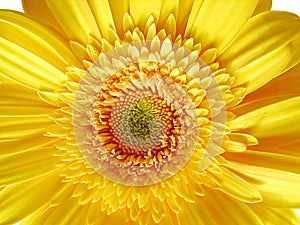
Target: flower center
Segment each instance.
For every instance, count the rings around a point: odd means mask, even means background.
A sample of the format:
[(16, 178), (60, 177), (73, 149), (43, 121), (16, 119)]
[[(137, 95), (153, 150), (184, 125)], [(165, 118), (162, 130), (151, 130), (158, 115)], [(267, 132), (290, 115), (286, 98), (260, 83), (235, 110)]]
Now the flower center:
[[(111, 156), (127, 164), (141, 167), (150, 166), (167, 158), (175, 151), (178, 143), (181, 127), (180, 118), (176, 109), (167, 101), (148, 90), (143, 88), (138, 90), (134, 90), (130, 87), (120, 90), (113, 84), (118, 84), (123, 77), (126, 70), (131, 68), (132, 72), (126, 74), (137, 84), (139, 80), (136, 75), (141, 73), (141, 70), (132, 69), (135, 65), (130, 65), (130, 67), (124, 68), (117, 72), (103, 87), (99, 92), (95, 106), (95, 117), (97, 133), (102, 144)], [(151, 66), (152, 63), (148, 63), (143, 71), (143, 75), (149, 78), (153, 76)]]
[(110, 51), (100, 53), (94, 63), (90, 65), (85, 75), (81, 77), (74, 101), (72, 119), (76, 144), (89, 166), (102, 176), (110, 180), (127, 185), (141, 186), (154, 184), (170, 178), (186, 165), (187, 168), (194, 167), (202, 171), (210, 164), (214, 156), (218, 154), (218, 145), (224, 134), (218, 125), (224, 123), (223, 102), (223, 94), (208, 68), (196, 55), (183, 47), (174, 45), (168, 39), (163, 42), (155, 41), (140, 42), (122, 45)]

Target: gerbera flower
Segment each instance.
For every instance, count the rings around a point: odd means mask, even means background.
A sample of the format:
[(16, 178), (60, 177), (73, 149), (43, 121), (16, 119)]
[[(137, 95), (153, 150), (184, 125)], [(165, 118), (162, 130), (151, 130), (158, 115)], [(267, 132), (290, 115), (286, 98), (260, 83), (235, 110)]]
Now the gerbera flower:
[(300, 112), (300, 18), (294, 14), (270, 10), (271, 1), (265, 0), (142, 1), (136, 0), (125, 1), (67, 0), (35, 1), (23, 0), (25, 14), (4, 10), (0, 11), (1, 54), (0, 75), (1, 164), (0, 193), (0, 224), (12, 224), (19, 221), (23, 224), (166, 224), (170, 225), (279, 224), (300, 224), (300, 220), (291, 208), (300, 208), (300, 156), (299, 152)]

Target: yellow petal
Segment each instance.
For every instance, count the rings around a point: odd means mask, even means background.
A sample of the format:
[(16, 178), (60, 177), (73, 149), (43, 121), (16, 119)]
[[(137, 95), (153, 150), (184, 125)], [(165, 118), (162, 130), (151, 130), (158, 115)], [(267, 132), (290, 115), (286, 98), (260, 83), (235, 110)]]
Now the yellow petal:
[(48, 225), (59, 224), (63, 225), (74, 224), (79, 224), (83, 222), (86, 215), (88, 206), (82, 206), (78, 203), (78, 199), (74, 198), (67, 198), (62, 203), (62, 204), (52, 210), (50, 210), (50, 212), (47, 216), (47, 210), (46, 213), (47, 217), (45, 216), (44, 218), (45, 220), (43, 224)]
[(190, 36), (195, 38), (197, 42), (201, 43), (205, 49), (216, 47), (218, 50), (218, 54), (222, 53), (224, 50), (237, 34), (252, 15), (257, 4), (257, 0), (249, 1), (231, 0), (233, 1), (214, 0), (216, 1), (204, 1), (200, 9), (199, 13), (195, 13), (193, 18), (192, 13), (189, 19), (186, 32), (186, 36)]
[(25, 13), (28, 14), (37, 20), (47, 24), (51, 26), (53, 28), (57, 30), (65, 35), (64, 32), (51, 12), (46, 2), (46, 0), (22, 0), (22, 2), (23, 8)]
[(111, 35), (109, 35), (109, 30), (112, 29), (115, 31), (116, 31), (115, 23), (114, 22), (111, 11), (109, 3), (109, 1), (89, 0), (88, 1), (88, 3), (94, 16), (96, 22), (100, 31), (102, 37), (103, 37), (108, 40), (112, 39), (111, 38)]
[(266, 53), (267, 54), (257, 59), (231, 73), (235, 79), (233, 87), (241, 86), (243, 87), (247, 87), (247, 93), (250, 93), (254, 91), (282, 73), (286, 68), (292, 58), (293, 52), (289, 45), (284, 45), (278, 48), (273, 51)]
[(272, 2), (272, 0), (259, 0), (254, 12), (252, 16), (254, 16), (265, 11), (267, 11), (271, 10)]
[[(199, 0), (198, 1), (188, 0), (179, 0), (178, 13), (178, 15), (176, 19), (177, 25), (177, 30), (182, 36), (184, 35), (188, 20), (189, 16), (193, 15), (191, 13), (192, 8), (196, 7), (196, 10), (194, 10), (194, 17), (196, 13), (197, 15), (198, 7), (199, 9), (203, 1)], [(166, 3), (169, 4), (169, 3), (170, 2)], [(174, 2), (176, 1), (171, 1)], [(166, 0), (165, 2), (167, 2)]]
[(291, 156), (300, 157), (300, 142), (296, 142), (291, 144), (283, 146), (266, 147), (256, 146), (254, 148), (255, 150), (269, 152), (274, 153)]
[(49, 173), (56, 169), (55, 165), (59, 162), (59, 158), (52, 157), (56, 150), (54, 146), (49, 146), (41, 148), (20, 152), (13, 154), (2, 156), (0, 160), (1, 166), (0, 171), (1, 175), (0, 182), (0, 186), (4, 186), (13, 184), (36, 178)]
[(37, 179), (6, 187), (0, 193), (0, 224), (13, 224), (17, 222), (36, 210), (43, 205), (48, 201), (55, 191), (60, 185), (60, 178), (56, 172), (50, 174)]
[(251, 150), (247, 150), (247, 151), (239, 153), (227, 153), (224, 155), (228, 160), (242, 163), (257, 166), (270, 168), (277, 169), (290, 172), (299, 173), (300, 175), (300, 166), (299, 168), (300, 161), (300, 157), (290, 156), (290, 155), (274, 153), (270, 152), (265, 152), (262, 150), (253, 151)]
[(146, 1), (134, 0), (130, 0), (129, 2), (130, 14), (134, 21), (135, 25), (141, 27), (139, 28), (143, 28), (147, 21), (149, 16), (151, 15), (153, 16), (155, 21), (156, 21), (157, 23), (160, 12), (162, 4), (162, 1), (158, 0), (154, 1)]
[(123, 18), (126, 12), (129, 13), (129, 0), (125, 0), (121, 1), (117, 0), (112, 0), (110, 1), (109, 2), (111, 11), (119, 37), (123, 38), (124, 36), (124, 32), (126, 32), (126, 30), (123, 31)]
[[(176, 18), (178, 17), (178, 13), (179, 5), (180, 0), (174, 0), (170, 1), (162, 1), (162, 3), (159, 18), (157, 23), (157, 27), (160, 29), (165, 27), (164, 25), (166, 21), (167, 21), (171, 14), (172, 15), (173, 15), (175, 23), (175, 27), (173, 29), (177, 30), (176, 29), (176, 22), (178, 22)], [(186, 3), (187, 5), (189, 1), (185, 1)]]
[(64, 70), (66, 66), (73, 65), (80, 66), (79, 62), (74, 56), (68, 47), (67, 42), (62, 39), (57, 33), (50, 29), (43, 26), (19, 13), (11, 11), (1, 11), (0, 14), (0, 34), (2, 38), (6, 39), (23, 48), (29, 51), (43, 59), (59, 69)]
[(244, 164), (228, 161), (227, 167), (247, 180), (262, 194), (263, 200), (264, 205), (272, 207), (291, 208), (300, 208), (300, 194), (299, 190), (300, 186), (300, 174), (293, 173), (284, 171), (281, 170), (255, 166)]
[(51, 110), (46, 102), (43, 102), (36, 93), (36, 91), (32, 90), (20, 85), (11, 83), (12, 81), (9, 80), (4, 78), (4, 75), (0, 73), (0, 78), (3, 82), (0, 86), (0, 106), (7, 107), (19, 106), (22, 107), (26, 107), (45, 108), (41, 110), (47, 110), (45, 109)]
[(1, 144), (1, 151), (0, 153), (1, 157), (7, 155), (13, 154), (17, 154), (28, 151), (37, 149), (38, 148), (42, 148), (46, 146), (53, 145), (54, 143), (58, 141), (58, 139), (44, 137), (43, 135), (39, 136), (30, 139), (16, 140), (12, 141), (12, 140), (1, 141), (0, 146)]
[(279, 102), (264, 106), (251, 111), (236, 118), (230, 123), (230, 128), (233, 130), (237, 130), (245, 132), (250, 134), (258, 138), (260, 145), (266, 145), (270, 146), (287, 144), (299, 140), (300, 124), (300, 96), (295, 97), (280, 101)]
[(38, 90), (57, 90), (61, 85), (62, 80), (66, 79), (66, 75), (62, 72), (50, 64), (34, 54), (23, 48), (7, 40), (0, 38), (0, 52), (2, 61), (0, 65), (0, 69), (3, 74), (0, 74), (0, 80), (2, 76), (24, 86)]
[(184, 203), (182, 206), (183, 210), (181, 211), (176, 215), (179, 225), (197, 225), (217, 225), (217, 223), (215, 219), (215, 215), (209, 212), (208, 208), (201, 201), (201, 197), (198, 202), (194, 204), (192, 204)]
[(81, 0), (78, 1), (68, 0), (63, 1), (59, 0), (52, 0), (47, 2), (49, 7), (54, 16), (62, 27), (67, 35), (73, 40), (80, 42), (83, 44), (87, 44), (89, 35), (92, 35), (100, 39), (100, 33), (99, 31), (91, 10), (86, 0)]
[(267, 97), (270, 100), (275, 97), (274, 102), (278, 101), (277, 97), (281, 96), (282, 98), (280, 99), (285, 99), (291, 97), (295, 97), (300, 95), (300, 64), (298, 64), (298, 65), (292, 68), (288, 71), (272, 80), (263, 86), (252, 93), (246, 96), (247, 97), (243, 100), (243, 104), (237, 107), (236, 113), (239, 114), (249, 110), (249, 106), (248, 108), (244, 103), (252, 102), (250, 101), (256, 101), (263, 98), (266, 100), (262, 102), (268, 102), (266, 101)]
[(249, 203), (255, 203), (260, 202), (262, 201), (262, 197), (256, 188), (249, 182), (233, 173), (227, 169), (226, 168), (222, 168), (222, 173), (213, 174), (213, 173), (208, 174), (208, 176), (212, 176), (212, 177), (218, 184), (217, 183), (217, 188), (213, 187), (223, 192), (233, 198), (237, 199), (237, 200)]
[[(221, 63), (233, 74), (236, 74), (236, 81), (234, 86), (248, 84), (248, 92), (251, 92), (261, 86), (287, 69), (293, 66), (299, 62), (299, 55), (300, 47), (295, 44), (300, 41), (299, 31), (300, 19), (293, 14), (285, 12), (270, 12), (265, 12), (254, 17), (249, 20), (236, 39), (220, 58)], [(272, 70), (272, 62), (277, 69), (277, 71)], [(268, 68), (272, 71), (273, 75), (268, 72)], [(276, 64), (280, 62), (281, 68)], [(262, 75), (260, 79), (256, 80), (260, 75)], [(283, 58), (281, 54), (286, 55)], [(265, 71), (267, 75), (263, 74)], [(260, 58), (266, 58), (264, 60)]]
[(292, 209), (274, 208), (269, 208), (257, 205), (250, 205), (250, 206), (255, 212), (263, 222), (264, 225), (273, 225), (277, 224), (284, 225), (293, 225), (300, 224), (300, 218)]
[[(207, 190), (204, 197), (199, 199), (199, 202), (203, 202), (206, 208), (209, 212), (214, 218), (217, 224), (233, 224), (254, 225), (252, 224), (259, 225), (264, 225), (260, 219), (252, 209), (246, 204), (237, 200), (228, 197), (220, 192), (212, 190)], [(210, 224), (209, 222), (205, 224)]]

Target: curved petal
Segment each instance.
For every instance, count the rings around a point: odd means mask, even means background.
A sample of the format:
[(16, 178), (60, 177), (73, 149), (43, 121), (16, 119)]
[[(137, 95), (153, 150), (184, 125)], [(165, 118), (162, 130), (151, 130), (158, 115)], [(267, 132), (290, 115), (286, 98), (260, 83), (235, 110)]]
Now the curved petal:
[(234, 86), (247, 86), (248, 90), (248, 94), (252, 92), (287, 70), (299, 63), (300, 59), (299, 55), (300, 51), (300, 21), (299, 17), (293, 14), (285, 12), (268, 11), (251, 18), (239, 34), (237, 38), (219, 59), (223, 67), (226, 67), (231, 74), (236, 78)]
[(80, 63), (75, 57), (69, 48), (67, 41), (62, 38), (59, 34), (48, 28), (41, 25), (29, 18), (20, 13), (11, 11), (0, 11), (0, 36), (5, 39), (27, 50), (36, 55), (63, 71), (64, 71), (66, 66), (74, 65), (80, 67)]
[(254, 12), (252, 16), (254, 16), (265, 11), (270, 11), (272, 6), (272, 0), (259, 0)]
[(25, 14), (28, 14), (38, 21), (46, 24), (50, 26), (54, 29), (65, 35), (63, 30), (51, 12), (45, 0), (22, 0), (22, 3)]
[(101, 36), (97, 26), (97, 24), (90, 8), (86, 0), (72, 1), (74, 0), (67, 0), (63, 1), (59, 0), (52, 0), (50, 1), (46, 0), (47, 3), (52, 13), (66, 33), (72, 40), (80, 42), (87, 45), (89, 36), (91, 35), (95, 37), (100, 38)]
[[(232, 130), (237, 130), (243, 132), (248, 133), (256, 137), (259, 141), (259, 145), (265, 146), (284, 145), (295, 142), (299, 141), (300, 123), (300, 96), (290, 98), (268, 105), (252, 110), (247, 113), (240, 116), (236, 118), (230, 122), (230, 126)], [(251, 108), (255, 107), (256, 102), (251, 102), (252, 105)]]
[(242, 177), (253, 185), (261, 194), (263, 198), (263, 204), (270, 207), (293, 208), (300, 208), (300, 194), (299, 190), (300, 186), (300, 174), (293, 173), (280, 170), (244, 164), (228, 161), (227, 167), (232, 171)]
[(218, 0), (214, 1), (204, 1), (201, 7), (199, 12), (193, 18), (191, 11), (191, 16), (188, 22), (186, 32), (186, 36), (195, 38), (196, 41), (201, 43), (204, 47), (204, 49), (212, 48), (214, 47), (218, 49), (218, 54), (221, 54), (240, 31), (244, 25), (252, 15), (257, 5), (258, 0), (248, 1), (233, 0), (229, 1)]

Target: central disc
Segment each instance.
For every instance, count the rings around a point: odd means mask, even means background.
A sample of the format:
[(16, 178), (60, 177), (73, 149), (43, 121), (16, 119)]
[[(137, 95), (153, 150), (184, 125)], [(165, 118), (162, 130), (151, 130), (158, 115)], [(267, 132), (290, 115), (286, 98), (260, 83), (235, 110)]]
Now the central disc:
[[(176, 109), (166, 100), (158, 96), (149, 89), (141, 87), (137, 90), (133, 90), (132, 83), (138, 84), (141, 80), (136, 78), (137, 70), (132, 71), (133, 66), (124, 68), (116, 73), (103, 87), (100, 91), (95, 106), (96, 129), (100, 140), (105, 149), (112, 156), (124, 163), (131, 165), (143, 167), (148, 167), (165, 159), (171, 155), (175, 150), (178, 143), (181, 127), (180, 122), (180, 118)], [(125, 71), (130, 79), (130, 83), (122, 89), (116, 88)], [(151, 77), (151, 70), (144, 70), (145, 76)]]

